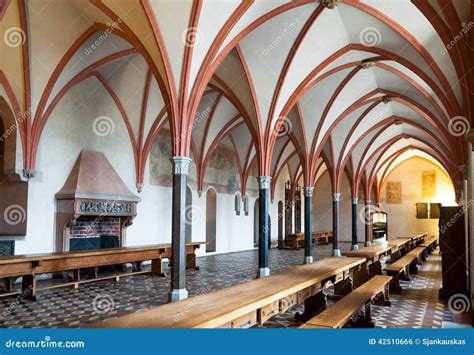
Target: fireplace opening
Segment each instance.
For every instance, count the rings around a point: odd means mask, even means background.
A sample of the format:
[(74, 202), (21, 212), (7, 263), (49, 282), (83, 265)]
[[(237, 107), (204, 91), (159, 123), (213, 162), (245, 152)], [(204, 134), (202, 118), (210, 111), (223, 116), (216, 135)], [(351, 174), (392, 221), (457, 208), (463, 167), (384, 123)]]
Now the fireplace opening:
[(108, 216), (104, 217), (100, 216), (96, 217), (90, 216), (80, 216), (72, 226), (68, 228), (69, 240), (69, 251), (76, 251), (115, 248), (122, 246), (121, 235), (121, 217), (114, 217)]
[(56, 251), (78, 251), (104, 249), (126, 246), (126, 228), (131, 225), (137, 213), (137, 203), (141, 200), (131, 192), (114, 169), (103, 153), (83, 149), (79, 155), (64, 185), (56, 195), (57, 206), (56, 213)]

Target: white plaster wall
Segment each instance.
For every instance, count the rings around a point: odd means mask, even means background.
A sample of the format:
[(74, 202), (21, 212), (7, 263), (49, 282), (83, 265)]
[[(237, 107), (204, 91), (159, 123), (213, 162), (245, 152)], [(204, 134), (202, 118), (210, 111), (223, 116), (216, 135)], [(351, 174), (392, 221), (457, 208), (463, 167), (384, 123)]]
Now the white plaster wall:
[[(438, 167), (432, 163), (424, 159), (415, 157), (409, 159), (402, 163), (391, 172), (382, 187), (381, 199), (382, 205), (382, 209), (388, 213), (388, 222), (389, 238), (406, 235), (415, 232), (426, 232), (434, 235), (438, 235), (438, 219), (416, 219), (416, 208), (415, 204), (419, 202), (440, 202), (444, 205), (456, 205), (455, 200), (454, 188), (448, 176)], [(421, 175), (423, 170), (436, 170), (436, 184), (437, 188), (436, 197), (428, 200), (422, 198), (422, 188)], [(386, 182), (399, 180), (402, 184), (402, 204), (386, 204)]]
[[(333, 230), (332, 219), (332, 191), (329, 174), (325, 172), (318, 181), (313, 193), (313, 231), (324, 230)], [(350, 242), (352, 238), (352, 199), (350, 186), (345, 173), (341, 181), (340, 192), (340, 242)], [(358, 228), (358, 238), (359, 242), (364, 241), (365, 235), (365, 227), (363, 223), (363, 199), (359, 199)]]
[[(93, 91), (98, 83), (93, 79), (88, 79), (71, 90), (57, 106), (46, 126), (40, 144), (37, 159), (38, 176), (30, 181), (28, 215), (28, 229), (26, 237), (16, 237), (16, 254), (53, 252), (55, 243), (55, 193), (60, 190), (68, 176), (80, 152), (84, 148), (103, 152), (130, 190), (141, 197), (141, 201), (138, 205), (138, 214), (133, 223), (127, 230), (126, 245), (131, 246), (171, 242), (171, 218), (172, 188), (149, 184), (149, 164), (146, 165), (144, 187), (140, 194), (136, 193), (135, 181), (134, 158), (127, 131), (113, 100), (102, 90)], [(253, 249), (253, 209), (255, 198), (250, 198), (249, 216), (236, 215), (234, 209), (234, 195), (217, 193), (217, 249), (215, 253), (225, 253)], [(206, 196), (204, 192), (201, 198), (193, 189), (193, 203), (197, 208), (198, 214), (193, 225), (192, 241), (206, 241), (205, 224)], [(97, 116), (106, 116), (112, 119), (114, 128), (113, 133), (103, 137), (96, 136), (92, 128)], [(198, 255), (215, 254), (207, 253), (202, 247)], [(272, 220), (276, 221), (277, 216), (272, 214)], [(276, 240), (277, 229), (275, 225), (274, 231)]]

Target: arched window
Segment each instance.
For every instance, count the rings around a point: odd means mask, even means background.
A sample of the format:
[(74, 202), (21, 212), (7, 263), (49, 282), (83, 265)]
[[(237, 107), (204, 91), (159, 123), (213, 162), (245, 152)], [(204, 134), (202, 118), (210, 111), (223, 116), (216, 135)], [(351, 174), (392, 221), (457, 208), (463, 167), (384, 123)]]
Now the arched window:
[(192, 214), (196, 212), (194, 210), (193, 212), (192, 196), (192, 192), (189, 186), (187, 186), (186, 191), (186, 206), (185, 210), (188, 217), (186, 218), (185, 233), (185, 237), (186, 243), (190, 243), (192, 240), (192, 222), (193, 218)]
[(236, 193), (234, 199), (234, 209), (237, 216), (239, 216), (241, 213), (241, 209), (242, 201), (240, 193)]
[(207, 243), (206, 248), (206, 252), (216, 252), (216, 218), (217, 204), (216, 193), (214, 189), (208, 189), (206, 196), (206, 241)]

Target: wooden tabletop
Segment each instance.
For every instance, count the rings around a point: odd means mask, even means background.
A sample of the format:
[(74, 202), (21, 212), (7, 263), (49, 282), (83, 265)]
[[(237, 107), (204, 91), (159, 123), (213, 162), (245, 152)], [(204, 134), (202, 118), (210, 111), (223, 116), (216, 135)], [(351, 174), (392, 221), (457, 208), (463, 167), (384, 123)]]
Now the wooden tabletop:
[(367, 247), (363, 247), (359, 249), (355, 250), (346, 251), (341, 254), (345, 256), (356, 257), (373, 258), (385, 253), (390, 250), (393, 249), (393, 246), (388, 244), (382, 244), (378, 245), (372, 245)]
[(406, 239), (400, 238), (402, 239), (396, 239), (388, 240), (388, 245), (399, 248), (400, 247), (410, 242), (410, 239)]
[(204, 294), (196, 296), (180, 301), (167, 304), (91, 325), (90, 327), (107, 328), (211, 328), (218, 327), (239, 317), (320, 282), (332, 276), (339, 274), (363, 263), (366, 259), (358, 258), (332, 257), (325, 259), (319, 260), (311, 264), (296, 267), (287, 271)]
[[(76, 257), (82, 257), (102, 255), (117, 254), (138, 251), (146, 251), (172, 248), (170, 242), (165, 244), (161, 244), (141, 246), (137, 246), (113, 248), (69, 252), (58, 252), (39, 254), (35, 254), (17, 255), (0, 257), (0, 265), (41, 260), (46, 260), (59, 259), (67, 257), (73, 258)], [(193, 242), (185, 244), (188, 246), (196, 246), (205, 245), (207, 242)]]

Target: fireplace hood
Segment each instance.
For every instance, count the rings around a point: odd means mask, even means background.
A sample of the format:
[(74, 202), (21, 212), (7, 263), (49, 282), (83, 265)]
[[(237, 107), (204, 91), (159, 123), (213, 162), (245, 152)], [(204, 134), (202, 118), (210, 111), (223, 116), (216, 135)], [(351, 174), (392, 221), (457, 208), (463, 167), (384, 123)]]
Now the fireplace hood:
[[(95, 151), (83, 149), (79, 156), (62, 188), (55, 195), (57, 204), (56, 217), (56, 251), (64, 251), (69, 249), (69, 228), (74, 227), (78, 217), (96, 217), (99, 222), (108, 217), (121, 217), (121, 225), (122, 231), (131, 224), (137, 213), (137, 204), (141, 199), (132, 193), (114, 169), (103, 153)], [(124, 244), (124, 235), (121, 239)]]
[(83, 149), (80, 154), (71, 172), (64, 185), (61, 189), (55, 196), (57, 200), (72, 199), (90, 199), (130, 201), (139, 202), (140, 198), (134, 195), (128, 188), (116, 172), (103, 153), (95, 151)]

